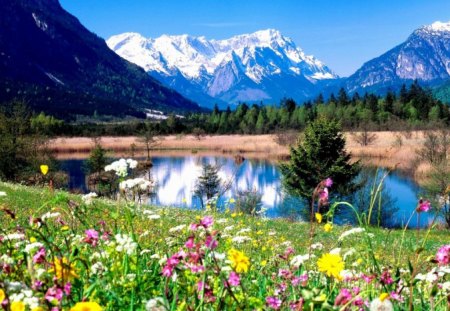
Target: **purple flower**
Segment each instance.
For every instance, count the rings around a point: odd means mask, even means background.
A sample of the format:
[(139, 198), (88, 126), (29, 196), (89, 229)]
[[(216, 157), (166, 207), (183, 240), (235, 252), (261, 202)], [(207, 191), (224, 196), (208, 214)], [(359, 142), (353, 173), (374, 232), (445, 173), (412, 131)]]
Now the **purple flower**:
[(334, 305), (337, 306), (341, 305), (345, 305), (352, 300), (352, 294), (349, 289), (344, 288), (342, 289), (341, 289), (337, 297), (336, 297)]
[(206, 216), (201, 219), (200, 224), (205, 228), (207, 228), (211, 226), (214, 222), (214, 221), (213, 217), (209, 216)]
[(55, 301), (55, 300), (59, 302), (62, 300), (63, 296), (63, 290), (55, 286), (48, 289), (45, 295), (45, 299), (49, 302), (51, 303)]
[(333, 182), (331, 178), (327, 178), (324, 182), (325, 187), (329, 187), (328, 188), (332, 186), (333, 184)]
[(393, 280), (389, 272), (388, 271), (384, 271), (381, 276), (380, 278), (380, 282), (385, 285), (388, 285), (393, 283)]
[(233, 271), (230, 274), (230, 275), (228, 279), (228, 283), (232, 286), (239, 286), (240, 282), (240, 278), (238, 274)]
[(218, 246), (218, 242), (213, 236), (209, 235), (206, 237), (205, 244), (209, 249), (214, 249)]
[(97, 245), (99, 237), (99, 233), (95, 230), (93, 229), (89, 229), (85, 231), (86, 237), (84, 240), (86, 243), (90, 244), (95, 247)]
[(273, 296), (271, 296), (266, 298), (266, 304), (271, 308), (277, 310), (281, 307), (282, 301), (279, 299)]
[(194, 248), (195, 244), (194, 241), (194, 237), (190, 236), (192, 237), (189, 237), (185, 244), (185, 247), (189, 249)]
[(417, 209), (417, 212), (428, 212), (431, 208), (431, 204), (428, 200), (424, 201), (421, 198), (419, 201), (419, 205)]
[(436, 255), (436, 258), (435, 258), (439, 265), (448, 265), (450, 262), (450, 244), (440, 247)]
[(326, 188), (325, 188), (321, 191), (320, 191), (319, 195), (319, 199), (324, 202), (328, 201), (329, 195), (328, 189)]
[(69, 296), (71, 292), (71, 287), (72, 287), (70, 282), (67, 282), (64, 286), (64, 294), (65, 292), (66, 296)]
[(33, 257), (33, 263), (38, 264), (45, 262), (45, 256), (46, 254), (45, 249), (44, 247), (40, 247), (38, 251)]

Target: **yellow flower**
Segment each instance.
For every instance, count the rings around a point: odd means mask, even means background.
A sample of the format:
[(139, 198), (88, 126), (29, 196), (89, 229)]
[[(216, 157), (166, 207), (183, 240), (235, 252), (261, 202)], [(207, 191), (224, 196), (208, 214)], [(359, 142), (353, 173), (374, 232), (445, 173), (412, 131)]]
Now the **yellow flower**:
[(229, 201), (230, 205), (231, 204), (235, 203), (235, 199), (234, 198), (230, 198)]
[(33, 243), (37, 241), (35, 237), (31, 237), (30, 240), (31, 243)]
[(228, 258), (231, 262), (231, 265), (234, 270), (238, 273), (246, 273), (248, 270), (250, 264), (250, 260), (249, 259), (244, 253), (239, 251), (235, 249), (231, 249), (228, 253)]
[(188, 202), (187, 201), (186, 198), (183, 198), (182, 201), (184, 203)]
[(379, 296), (379, 300), (382, 302), (387, 299), (388, 299), (390, 295), (387, 293), (383, 293)]
[(25, 311), (25, 304), (21, 301), (14, 301), (16, 302), (12, 302), (11, 305), (10, 310), (13, 311)]
[(2, 301), (3, 302), (4, 299), (5, 301), (6, 296), (4, 291), (1, 289), (0, 290), (0, 305)]
[(75, 306), (70, 309), (70, 311), (101, 311), (102, 309), (100, 305), (98, 303), (94, 302), (77, 302)]
[(315, 217), (318, 223), (321, 223), (323, 219), (323, 218), (322, 214), (318, 213), (315, 213)]
[(237, 216), (237, 212), (236, 214), (235, 212), (231, 214), (231, 217), (234, 218)]
[(62, 226), (61, 229), (62, 231), (66, 231), (70, 229), (70, 227), (66, 225), (64, 226)]
[(340, 273), (344, 268), (344, 263), (340, 255), (327, 253), (328, 254), (323, 254), (321, 258), (319, 259), (317, 263), (319, 271), (324, 273), (329, 277), (333, 277), (337, 279), (340, 279)]
[(30, 311), (44, 311), (44, 308), (39, 306), (34, 308)]
[(332, 230), (333, 226), (331, 223), (328, 223), (324, 225), (324, 231), (326, 232), (330, 232)]
[(54, 261), (54, 266), (48, 271), (51, 273), (55, 273), (55, 275), (57, 279), (62, 279), (65, 283), (69, 280), (74, 278), (78, 278), (78, 274), (77, 276), (75, 269), (75, 265), (73, 263), (69, 265), (69, 263), (66, 257), (61, 258), (55, 258)]
[(262, 260), (264, 261), (260, 261), (262, 262), (260, 263), (262, 267), (265, 267), (267, 265), (267, 261), (266, 260)]
[(40, 170), (43, 175), (46, 175), (47, 174), (49, 169), (48, 165), (40, 165)]

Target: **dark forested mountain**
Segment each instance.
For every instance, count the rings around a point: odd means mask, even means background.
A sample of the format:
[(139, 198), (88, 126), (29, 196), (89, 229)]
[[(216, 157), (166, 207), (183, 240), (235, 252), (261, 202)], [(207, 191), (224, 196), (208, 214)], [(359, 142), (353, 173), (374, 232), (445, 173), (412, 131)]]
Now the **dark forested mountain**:
[(199, 106), (176, 92), (165, 87), (147, 74), (139, 67), (123, 59), (108, 48), (104, 40), (88, 30), (73, 16), (64, 10), (57, 0), (0, 0), (0, 103), (4, 103), (16, 98), (27, 101), (32, 108), (64, 117), (75, 114), (90, 115), (94, 113), (123, 116), (128, 115), (144, 116), (145, 108), (174, 112), (200, 111)]
[(446, 23), (436, 22), (430, 25), (424, 26), (416, 30), (408, 37), (406, 41), (395, 47), (384, 54), (366, 63), (358, 70), (346, 80), (346, 89), (351, 92), (356, 91), (366, 91), (385, 92), (388, 88), (397, 89), (404, 83), (411, 83), (414, 79), (423, 85), (433, 86), (441, 84), (450, 79), (450, 22)]

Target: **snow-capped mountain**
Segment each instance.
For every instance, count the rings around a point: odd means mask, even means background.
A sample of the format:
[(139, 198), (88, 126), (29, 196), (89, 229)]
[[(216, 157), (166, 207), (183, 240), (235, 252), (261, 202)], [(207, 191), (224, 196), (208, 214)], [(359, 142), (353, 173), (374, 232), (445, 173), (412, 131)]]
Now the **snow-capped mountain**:
[(136, 33), (126, 33), (114, 36), (107, 40), (108, 46), (119, 55), (145, 69), (149, 74), (167, 84), (189, 98), (198, 102), (202, 105), (210, 105), (215, 102), (234, 103), (241, 101), (263, 101), (275, 103), (284, 96), (288, 96), (298, 100), (302, 100), (316, 92), (320, 86), (339, 77), (315, 57), (307, 55), (289, 38), (284, 36), (277, 30), (269, 29), (249, 34), (240, 35), (224, 40), (208, 40), (204, 37), (195, 37), (187, 35), (173, 36), (164, 35), (156, 39), (146, 38)]
[(381, 90), (388, 88), (393, 88), (405, 82), (411, 81), (416, 79), (420, 82), (431, 85), (438, 84), (450, 79), (450, 22), (445, 23), (441, 22), (436, 22), (432, 24), (420, 27), (409, 36), (406, 41), (395, 47), (384, 54), (366, 63), (346, 80), (347, 89), (351, 91), (360, 90), (372, 91)]

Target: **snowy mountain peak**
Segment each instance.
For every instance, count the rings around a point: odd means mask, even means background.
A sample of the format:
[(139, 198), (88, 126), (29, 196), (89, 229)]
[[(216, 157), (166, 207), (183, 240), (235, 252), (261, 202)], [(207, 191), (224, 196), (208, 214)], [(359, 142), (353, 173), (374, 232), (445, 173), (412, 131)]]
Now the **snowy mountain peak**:
[(420, 32), (424, 32), (436, 34), (446, 33), (450, 33), (450, 21), (448, 22), (443, 22), (437, 21), (429, 25), (422, 26), (422, 27), (417, 30)]
[[(283, 89), (288, 83), (290, 89), (296, 85), (293, 81), (298, 80), (309, 87), (323, 80), (335, 79), (339, 77), (313, 55), (307, 55), (289, 38), (282, 35), (280, 31), (273, 29), (267, 29), (248, 34), (237, 35), (228, 39), (218, 40), (209, 40), (202, 36), (198, 37), (187, 35), (163, 35), (155, 39), (145, 38), (141, 34), (131, 33), (119, 34), (108, 39), (107, 44), (111, 49), (124, 58), (144, 68), (148, 73), (161, 80), (168, 80), (175, 89), (177, 84), (183, 82), (183, 86), (178, 87), (179, 91), (187, 89), (186, 83), (193, 83), (204, 92), (216, 98), (221, 97), (232, 89), (239, 88), (239, 95), (231, 97), (238, 100), (257, 99), (256, 97), (277, 99), (279, 95), (269, 94), (267, 90), (274, 88), (286, 95), (290, 93), (289, 88)], [(272, 83), (276, 80), (284, 81), (277, 87)], [(240, 89), (244, 86), (252, 88), (251, 92)], [(248, 97), (241, 94), (253, 94)], [(274, 85), (266, 85), (269, 81)]]

